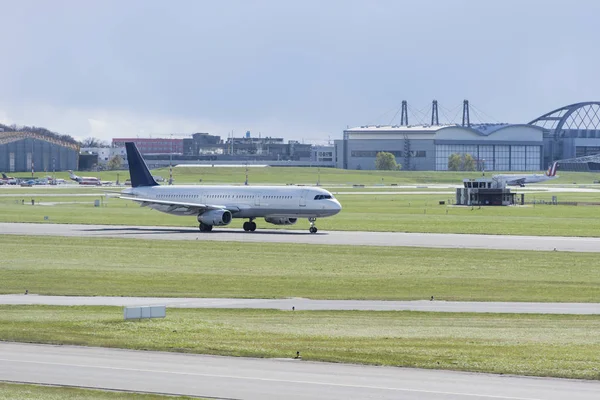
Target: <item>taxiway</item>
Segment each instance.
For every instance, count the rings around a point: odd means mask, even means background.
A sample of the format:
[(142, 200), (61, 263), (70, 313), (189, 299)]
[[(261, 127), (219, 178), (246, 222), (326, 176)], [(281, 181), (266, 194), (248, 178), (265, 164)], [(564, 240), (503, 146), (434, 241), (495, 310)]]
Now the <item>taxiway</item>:
[(24, 344), (0, 342), (0, 380), (7, 381), (70, 386), (129, 391), (135, 391), (229, 399), (264, 400), (285, 398), (293, 400), (316, 399), (355, 399), (456, 400), (460, 399), (547, 400), (595, 400), (600, 398), (600, 383), (593, 381), (524, 377), (401, 368), (308, 362), (292, 359), (257, 359), (83, 347)]
[(171, 308), (224, 308), (249, 309), (306, 310), (350, 310), (373, 311), (414, 311), (437, 312), (486, 313), (516, 313), (600, 315), (600, 303), (544, 303), (522, 302), (466, 302), (426, 300), (412, 301), (347, 300), (315, 300), (303, 298), (271, 299), (209, 298), (112, 297), (96, 296), (89, 297), (79, 296), (54, 296), (11, 294), (9, 295), (0, 295), (0, 304), (11, 305), (43, 305), (66, 306), (117, 306), (124, 307), (162, 305)]
[(260, 229), (255, 232), (245, 232), (239, 229), (216, 229), (209, 233), (202, 233), (193, 228), (138, 226), (24, 223), (0, 223), (1, 234), (76, 237), (106, 237), (167, 240), (190, 240), (243, 242), (296, 243), (330, 245), (377, 246), (384, 246), (485, 249), (584, 252), (600, 252), (600, 238), (580, 237), (558, 237), (460, 234), (445, 234), (386, 232), (323, 231), (313, 235), (304, 230), (278, 230)]

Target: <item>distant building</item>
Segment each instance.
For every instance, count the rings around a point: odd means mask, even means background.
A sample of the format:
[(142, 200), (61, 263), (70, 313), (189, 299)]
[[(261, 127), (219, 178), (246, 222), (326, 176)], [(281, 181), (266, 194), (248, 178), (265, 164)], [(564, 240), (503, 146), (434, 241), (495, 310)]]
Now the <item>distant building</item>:
[(311, 151), (312, 145), (308, 144), (303, 144), (297, 141), (291, 140), (285, 143), (283, 138), (263, 137), (250, 137), (248, 132), (245, 137), (234, 138), (228, 138), (225, 143), (224, 154), (232, 156), (241, 156), (255, 158), (283, 161), (287, 160), (294, 161), (308, 161), (311, 157)]
[(383, 151), (392, 153), (404, 170), (432, 170), (443, 171), (448, 169), (448, 157), (456, 152), (461, 155), (470, 154), (476, 162), (476, 169), (481, 170), (510, 171), (535, 171), (544, 170), (555, 161), (565, 160), (565, 166), (574, 170), (595, 170), (600, 160), (600, 102), (585, 102), (568, 105), (549, 112), (526, 124), (470, 124), (469, 119), (469, 104), (465, 99), (463, 110), (463, 123), (445, 125), (437, 123), (437, 102), (433, 100), (430, 125), (408, 125), (407, 103), (403, 101), (402, 124), (393, 126), (371, 125), (345, 129), (343, 139), (335, 141), (336, 167), (347, 169), (374, 169), (376, 154)]
[(311, 160), (317, 162), (328, 162), (335, 163), (335, 146), (331, 145), (324, 146), (324, 145), (318, 146), (320, 145), (314, 145), (311, 149)]
[[(456, 188), (456, 205), (471, 206), (507, 206), (516, 204), (516, 194), (512, 193), (510, 189), (506, 187), (506, 182), (499, 180), (484, 178), (476, 179), (464, 179), (462, 188)], [(524, 196), (521, 194), (521, 202), (523, 205)]]
[(125, 142), (134, 142), (141, 154), (184, 154), (183, 145), (183, 139), (161, 138), (112, 138), (112, 147), (125, 147)]
[(187, 138), (183, 139), (183, 154), (187, 156), (213, 155), (218, 154), (224, 154), (224, 145), (220, 136), (211, 135), (207, 133), (194, 133), (191, 138)]
[(377, 152), (391, 152), (404, 170), (432, 170), (443, 171), (448, 170), (448, 159), (452, 153), (471, 154), (475, 161), (478, 170), (531, 171), (541, 170), (541, 158), (543, 143), (543, 132), (541, 128), (529, 125), (489, 124), (466, 126), (457, 125), (423, 126), (363, 126), (345, 130), (343, 140), (335, 142), (338, 156), (337, 164), (338, 168), (374, 170)]
[[(543, 155), (544, 165), (550, 165), (553, 161), (588, 157), (600, 156), (600, 102), (596, 101), (577, 103), (565, 106), (549, 112), (528, 123), (542, 128), (544, 136), (544, 151)], [(588, 170), (587, 161), (582, 161), (578, 167), (573, 161), (568, 164), (576, 170)]]
[[(244, 163), (289, 166), (313, 166), (334, 167), (333, 146), (321, 146), (319, 151), (314, 152), (312, 144), (305, 144), (291, 139), (286, 143), (284, 138), (270, 137), (252, 137), (249, 131), (242, 137), (230, 137), (224, 142), (220, 136), (203, 133), (193, 133), (190, 138), (176, 139), (172, 142), (168, 139), (116, 138), (112, 140), (113, 147), (120, 149), (126, 141), (132, 141), (136, 144), (150, 168), (157, 168), (175, 164), (195, 164), (199, 163), (220, 164), (240, 164)], [(98, 154), (98, 164), (108, 161), (113, 154), (112, 150), (92, 149), (93, 153)], [(172, 143), (174, 147), (174, 152), (165, 151)], [(315, 157), (322, 161), (314, 161)]]
[(127, 160), (125, 147), (95, 147), (91, 148), (80, 148), (80, 154), (97, 155), (97, 165), (106, 165), (110, 159), (117, 155), (121, 157), (123, 161)]
[(70, 141), (37, 133), (25, 132), (4, 131), (0, 133), (0, 171), (5, 172), (37, 172), (42, 171), (46, 172), (59, 171), (71, 169), (76, 170), (78, 165), (79, 145), (74, 141)]

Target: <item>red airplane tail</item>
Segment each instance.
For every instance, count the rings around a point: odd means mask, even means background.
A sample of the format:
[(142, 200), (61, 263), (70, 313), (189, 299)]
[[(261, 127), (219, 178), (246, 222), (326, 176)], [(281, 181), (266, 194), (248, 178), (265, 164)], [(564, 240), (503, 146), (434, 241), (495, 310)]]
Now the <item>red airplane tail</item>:
[(552, 177), (556, 176), (556, 175), (558, 164), (557, 162), (554, 162), (548, 169), (546, 173), (547, 176)]

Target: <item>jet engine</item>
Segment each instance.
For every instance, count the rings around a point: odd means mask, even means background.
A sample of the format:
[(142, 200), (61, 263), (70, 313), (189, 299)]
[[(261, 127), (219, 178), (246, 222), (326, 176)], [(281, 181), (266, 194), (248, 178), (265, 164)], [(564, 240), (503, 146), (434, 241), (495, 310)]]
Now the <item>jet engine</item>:
[(292, 225), (296, 223), (297, 222), (297, 218), (279, 217), (266, 217), (265, 220), (268, 224), (269, 223), (277, 225)]
[(232, 215), (230, 211), (226, 210), (210, 210), (198, 215), (197, 221), (206, 225), (217, 226), (229, 225), (232, 220)]

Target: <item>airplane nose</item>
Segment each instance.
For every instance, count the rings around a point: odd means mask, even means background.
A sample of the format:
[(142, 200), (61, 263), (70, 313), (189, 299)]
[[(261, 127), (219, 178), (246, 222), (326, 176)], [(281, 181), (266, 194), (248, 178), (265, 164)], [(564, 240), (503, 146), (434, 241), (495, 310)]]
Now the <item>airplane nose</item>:
[(342, 207), (338, 200), (336, 198), (333, 203), (333, 208), (338, 214), (342, 209)]

